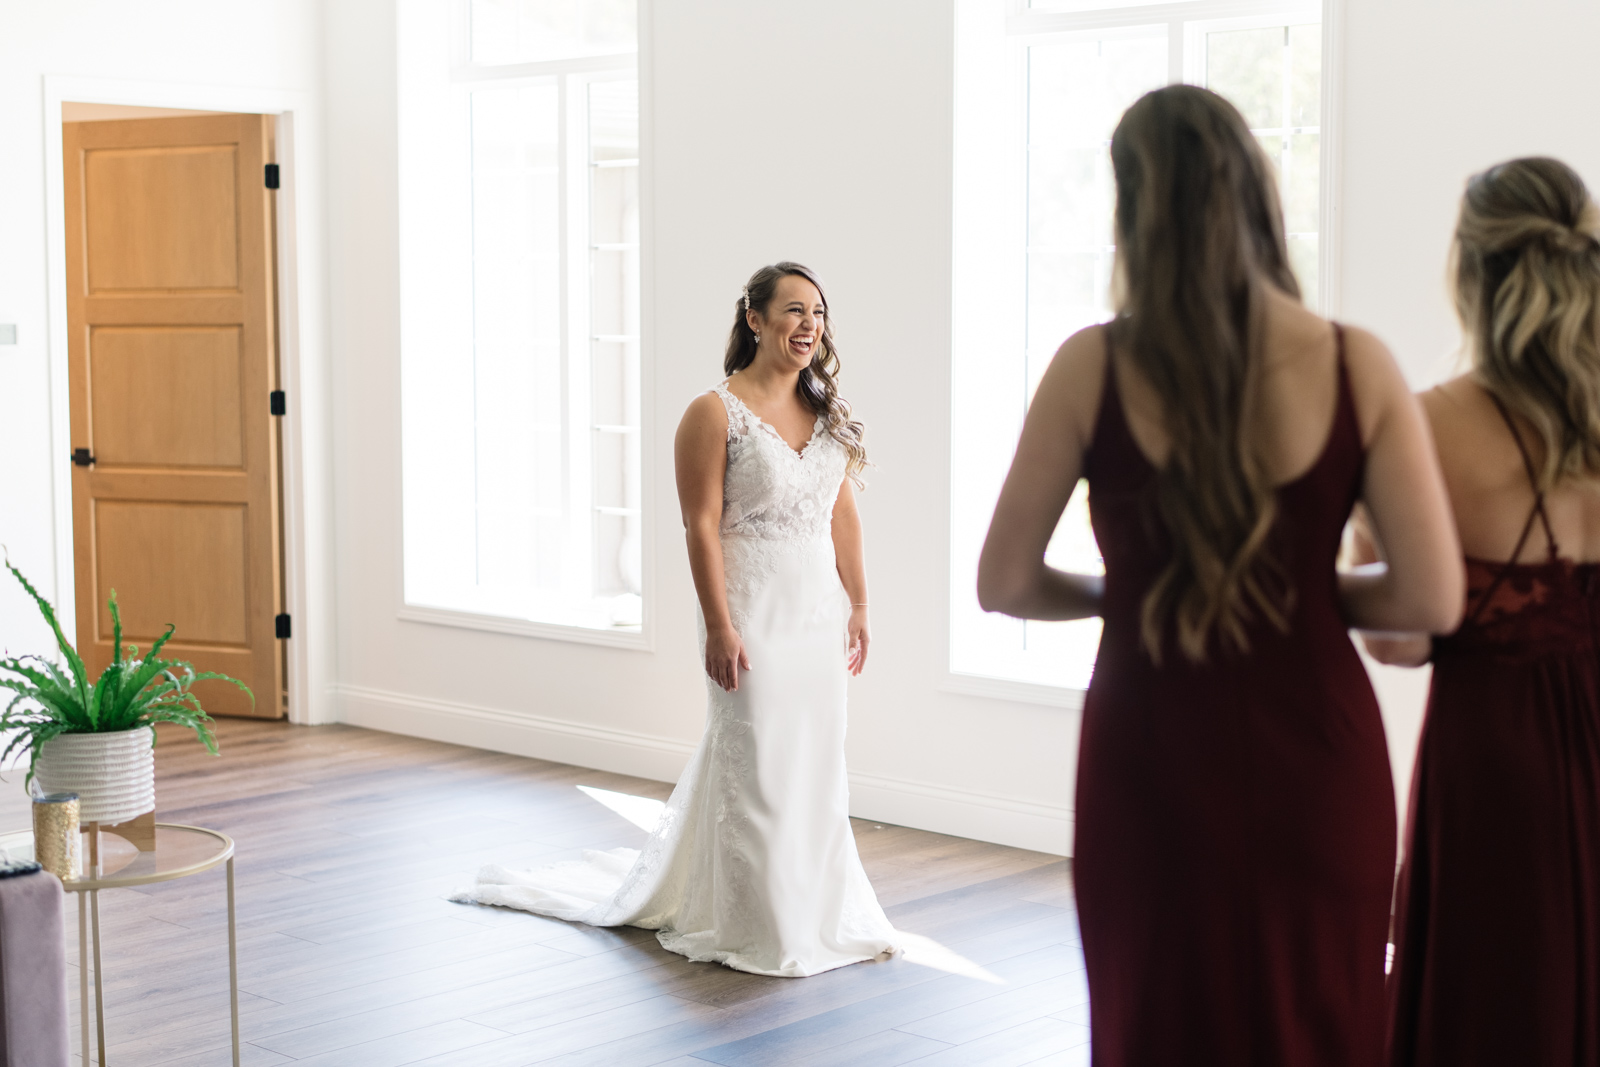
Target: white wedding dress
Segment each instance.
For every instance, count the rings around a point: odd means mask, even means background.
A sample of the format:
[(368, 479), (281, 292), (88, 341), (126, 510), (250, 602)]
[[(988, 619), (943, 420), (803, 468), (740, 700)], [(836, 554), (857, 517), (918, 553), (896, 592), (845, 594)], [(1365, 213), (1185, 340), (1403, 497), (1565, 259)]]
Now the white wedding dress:
[(846, 727), (846, 632), (849, 604), (837, 572), (831, 536), (831, 512), (846, 469), (846, 452), (817, 419), (811, 439), (798, 454), (722, 384), (715, 389), (728, 412), (727, 463), (720, 531), (729, 608), (752, 665), (731, 694), (710, 681), (707, 729), (644, 848), (586, 852), (583, 859), (523, 873), (485, 866), (473, 887), (453, 899), (515, 908), (598, 926), (631, 925), (655, 930), (663, 947), (697, 961), (713, 961), (756, 974), (799, 978), (894, 952), (898, 942), (862, 868), (849, 823), (844, 746)]

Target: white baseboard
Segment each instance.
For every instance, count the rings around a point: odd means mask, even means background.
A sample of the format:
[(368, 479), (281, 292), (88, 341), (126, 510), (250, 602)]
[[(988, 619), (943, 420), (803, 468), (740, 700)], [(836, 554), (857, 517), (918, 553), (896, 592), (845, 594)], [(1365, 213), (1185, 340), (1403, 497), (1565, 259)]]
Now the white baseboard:
[[(357, 726), (668, 782), (676, 781), (695, 746), (682, 741), (518, 713), (411, 696), (359, 686), (337, 686), (340, 721)], [(965, 789), (862, 773), (850, 773), (851, 813), (858, 817), (1058, 855), (1069, 854), (1074, 817), (1071, 808)]]
[(1073, 811), (1069, 806), (1045, 804), (990, 793), (855, 772), (849, 774), (852, 816), (1062, 856), (1070, 855), (1073, 832)]
[(531, 713), (509, 712), (343, 684), (339, 688), (340, 721), (357, 726), (667, 782), (676, 782), (695, 746), (682, 741), (546, 718)]

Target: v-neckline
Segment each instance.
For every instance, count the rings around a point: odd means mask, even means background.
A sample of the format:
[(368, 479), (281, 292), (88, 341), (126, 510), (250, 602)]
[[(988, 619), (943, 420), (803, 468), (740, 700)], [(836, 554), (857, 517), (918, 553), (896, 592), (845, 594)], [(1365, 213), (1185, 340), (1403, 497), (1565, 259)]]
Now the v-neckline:
[(743, 410), (758, 426), (767, 429), (796, 459), (803, 458), (815, 442), (824, 425), (822, 416), (817, 416), (813, 424), (812, 433), (801, 447), (797, 449), (785, 439), (779, 430), (755, 412), (728, 387), (728, 382), (724, 381), (721, 386), (722, 391), (737, 402)]

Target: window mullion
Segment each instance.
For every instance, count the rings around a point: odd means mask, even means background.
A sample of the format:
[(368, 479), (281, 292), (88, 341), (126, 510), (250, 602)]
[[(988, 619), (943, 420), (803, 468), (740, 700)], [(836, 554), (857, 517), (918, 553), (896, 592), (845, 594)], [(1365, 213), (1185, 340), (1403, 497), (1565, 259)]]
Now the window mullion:
[(1280, 141), (1280, 187), (1283, 192), (1281, 197), (1285, 202), (1283, 206), (1287, 207), (1287, 193), (1292, 187), (1291, 181), (1293, 164), (1293, 137), (1290, 131), (1292, 123), (1292, 78), (1293, 74), (1292, 51), (1290, 45), (1290, 27), (1286, 25), (1283, 30), (1282, 63), (1281, 121), (1282, 131)]
[(571, 595), (586, 601), (593, 595), (593, 549), (591, 396), (590, 289), (591, 234), (589, 220), (587, 78), (579, 75), (563, 76), (563, 210), (562, 277), (567, 296), (564, 305), (567, 322), (563, 332), (565, 421), (564, 430), (568, 557), (563, 565), (563, 584)]

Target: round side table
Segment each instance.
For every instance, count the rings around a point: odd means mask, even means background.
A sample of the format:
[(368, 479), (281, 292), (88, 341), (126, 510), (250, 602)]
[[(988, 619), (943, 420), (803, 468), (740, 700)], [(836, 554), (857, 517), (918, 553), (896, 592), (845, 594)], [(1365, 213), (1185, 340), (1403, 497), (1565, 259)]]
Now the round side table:
[[(155, 849), (144, 852), (110, 832), (100, 832), (97, 867), (77, 879), (63, 881), (64, 890), (78, 894), (81, 1042), (83, 1063), (89, 1059), (88, 956), (92, 942), (98, 1065), (105, 1067), (105, 1043), (98, 892), (102, 889), (134, 887), (195, 875), (225, 864), (233, 1066), (239, 1067), (240, 1055), (234, 877), (234, 842), (226, 833), (183, 824), (155, 823)], [(33, 858), (33, 837), (31, 829), (0, 834), (0, 846), (17, 859)]]

